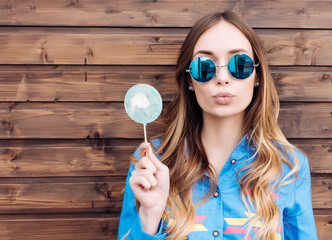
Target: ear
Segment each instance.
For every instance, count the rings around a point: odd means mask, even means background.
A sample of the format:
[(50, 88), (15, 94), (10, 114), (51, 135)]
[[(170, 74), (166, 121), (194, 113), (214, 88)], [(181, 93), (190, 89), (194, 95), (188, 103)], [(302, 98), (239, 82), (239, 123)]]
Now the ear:
[(260, 74), (257, 74), (257, 72), (255, 78), (255, 82), (254, 86), (257, 87), (259, 86), (261, 78), (260, 80)]
[(194, 91), (194, 89), (192, 81), (189, 82), (189, 87), (187, 88), (191, 91)]

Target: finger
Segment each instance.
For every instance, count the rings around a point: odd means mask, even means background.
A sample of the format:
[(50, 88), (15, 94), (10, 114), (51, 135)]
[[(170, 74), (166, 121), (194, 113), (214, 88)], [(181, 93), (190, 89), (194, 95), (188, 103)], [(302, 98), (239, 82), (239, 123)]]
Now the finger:
[(152, 186), (148, 179), (143, 176), (131, 176), (129, 180), (129, 184), (133, 191), (138, 188), (139, 189), (145, 189), (143, 190), (148, 191)]
[(146, 169), (150, 171), (154, 174), (156, 173), (157, 169), (153, 163), (146, 157), (142, 157), (144, 158), (141, 158), (135, 166), (135, 169), (139, 170), (140, 169)]
[(139, 148), (139, 154), (141, 158), (145, 156), (147, 151), (150, 146), (150, 143), (148, 142), (145, 142), (141, 143), (141, 144)]
[(138, 171), (135, 171), (135, 176), (137, 177), (141, 177), (141, 176), (147, 179), (151, 185), (153, 187), (157, 185), (157, 181), (153, 173), (149, 170), (145, 169), (142, 169)]

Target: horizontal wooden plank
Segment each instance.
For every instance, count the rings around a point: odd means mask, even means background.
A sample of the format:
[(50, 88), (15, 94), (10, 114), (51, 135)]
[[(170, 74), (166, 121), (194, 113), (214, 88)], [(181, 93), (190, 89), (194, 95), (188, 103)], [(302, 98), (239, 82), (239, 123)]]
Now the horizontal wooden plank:
[[(123, 103), (47, 103), (43, 104), (33, 103), (0, 103), (0, 139), (34, 138), (63, 139), (67, 139), (78, 138), (83, 139), (88, 138), (92, 135), (97, 135), (101, 138), (142, 138), (143, 130), (142, 125), (131, 120), (125, 112)], [(280, 114), (279, 121), (282, 129), (287, 137), (292, 138), (332, 138), (331, 103), (314, 103), (310, 104), (293, 104), (283, 105)], [(162, 116), (154, 122), (147, 125), (148, 133), (149, 137), (158, 134), (162, 129)]]
[(321, 176), (317, 175), (313, 175), (311, 179), (312, 189), (312, 200), (313, 208), (327, 208), (331, 209), (332, 207), (332, 175), (325, 175)]
[[(92, 138), (88, 140), (51, 140), (47, 141), (39, 140), (0, 140), (0, 177), (6, 177), (10, 178), (21, 177), (75, 177), (79, 176), (83, 177), (92, 176), (126, 176), (130, 162), (129, 158), (142, 140), (131, 140), (119, 141), (108, 139)], [(321, 173), (332, 173), (332, 140), (317, 139), (308, 141), (296, 141), (294, 144), (307, 154), (311, 167), (312, 174)]]
[[(291, 2), (284, 0), (278, 0), (270, 1), (264, 4), (256, 0), (243, 1), (229, 0), (213, 0), (208, 2), (199, 0), (183, 1), (166, 0), (144, 1), (120, 0), (105, 1), (77, 0), (65, 0), (48, 2), (42, 1), (27, 0), (25, 1), (0, 1), (0, 25), (70, 26), (136, 26), (189, 27), (201, 16), (214, 11), (232, 10), (239, 14), (252, 25), (256, 27), (297, 28), (331, 28), (331, 5), (329, 1), (295, 0)], [(276, 19), (282, 19), (282, 21), (276, 21)]]
[(323, 140), (323, 139), (312, 140), (302, 139), (294, 141), (292, 139), (289, 141), (305, 153), (308, 158), (310, 165), (312, 174), (321, 173), (332, 173), (332, 140), (330, 139)]
[[(157, 88), (160, 92), (164, 101), (170, 101), (174, 96), (176, 89), (174, 81), (174, 66), (168, 66), (66, 66), (0, 66), (0, 101), (5, 101), (9, 102), (18, 101), (55, 101), (59, 102), (66, 101), (123, 101), (126, 91), (135, 84), (144, 83), (152, 85)], [(316, 67), (306, 68), (302, 67), (290, 68), (275, 67), (271, 69), (281, 101), (328, 101), (332, 102), (332, 79), (332, 68), (322, 67)]]
[(316, 224), (318, 238), (319, 240), (332, 239), (332, 215), (326, 213), (321, 215), (316, 214), (315, 217), (315, 226)]
[(0, 238), (4, 240), (24, 239), (27, 240), (57, 240), (61, 239), (66, 240), (89, 240), (93, 239), (108, 240), (117, 238), (119, 219), (117, 218), (73, 218), (51, 219), (44, 218), (34, 219), (36, 218), (31, 219), (25, 218), (26, 219), (8, 220), (1, 216), (0, 225)]
[(124, 182), (105, 182), (101, 181), (95, 182), (62, 182), (64, 183), (42, 182), (34, 183), (32, 179), (31, 181), (24, 184), (15, 183), (13, 184), (0, 184), (0, 214), (54, 213), (114, 213), (119, 214), (121, 210), (124, 186)]
[(282, 104), (278, 121), (280, 125), (283, 132), (287, 138), (311, 138), (309, 136), (314, 132), (315, 137), (312, 136), (312, 138), (330, 138), (329, 136), (332, 134), (332, 105), (328, 103), (324, 104), (288, 104), (284, 103), (286, 104)]
[(324, 70), (322, 69), (312, 69), (308, 68), (304, 69), (272, 68), (271, 70), (273, 78), (275, 81), (280, 100), (281, 101), (319, 101), (332, 102), (332, 69), (329, 68)]
[[(105, 213), (120, 214), (122, 203), (122, 199), (124, 186), (124, 182), (80, 182), (48, 183), (42, 182), (34, 183), (34, 179), (30, 179), (30, 182), (24, 183), (0, 184), (0, 214), (16, 214), (49, 213)], [(332, 177), (329, 175), (323, 177), (314, 175), (312, 178), (312, 196), (313, 208), (332, 208)]]
[(134, 146), (134, 144), (127, 146), (116, 145), (112, 140), (95, 138), (85, 142), (69, 141), (59, 141), (39, 142), (39, 144), (31, 143), (24, 141), (15, 141), (8, 144), (1, 140), (0, 147), (0, 160), (2, 164), (0, 166), (0, 177), (32, 177), (77, 176), (126, 176), (130, 162), (130, 155), (132, 155), (139, 144), (138, 140)]
[[(38, 218), (26, 216), (24, 218), (14, 219), (11, 216), (5, 215), (1, 217), (0, 224), (0, 236), (2, 240), (22, 239), (23, 236), (25, 240), (42, 240), (47, 239), (51, 240), (66, 239), (71, 240), (75, 239), (84, 240), (98, 239), (103, 240), (116, 239), (118, 230), (119, 218), (82, 218), (78, 217), (74, 218), (65, 218), (57, 219), (55, 218), (45, 219), (45, 217)], [(324, 240), (332, 238), (332, 227), (331, 223), (332, 219), (332, 214), (315, 214), (315, 221), (319, 240)], [(17, 214), (15, 217), (18, 218)]]
[[(75, 64), (108, 65), (174, 65), (181, 45), (189, 29), (165, 29), (159, 28), (155, 29), (141, 28), (137, 29), (131, 28), (44, 28), (0, 27), (0, 43), (0, 64)], [(332, 30), (270, 29), (257, 29), (257, 33), (261, 38), (268, 54), (270, 65), (307, 65), (332, 66)]]

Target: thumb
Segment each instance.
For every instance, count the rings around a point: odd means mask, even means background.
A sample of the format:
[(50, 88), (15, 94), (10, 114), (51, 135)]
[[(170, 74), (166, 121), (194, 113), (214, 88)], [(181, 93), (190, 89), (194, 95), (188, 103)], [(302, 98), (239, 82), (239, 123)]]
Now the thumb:
[(139, 148), (139, 154), (141, 158), (146, 156), (147, 155), (146, 152), (147, 152), (149, 147), (151, 148), (150, 143), (148, 142), (145, 142), (141, 143), (141, 144)]

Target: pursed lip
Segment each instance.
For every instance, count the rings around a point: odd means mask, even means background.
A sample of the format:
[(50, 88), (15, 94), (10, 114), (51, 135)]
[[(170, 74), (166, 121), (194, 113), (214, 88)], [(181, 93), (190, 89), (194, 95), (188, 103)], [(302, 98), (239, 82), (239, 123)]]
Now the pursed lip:
[(234, 95), (230, 93), (226, 92), (223, 92), (219, 93), (213, 96), (215, 98), (223, 98), (230, 97), (234, 97)]

